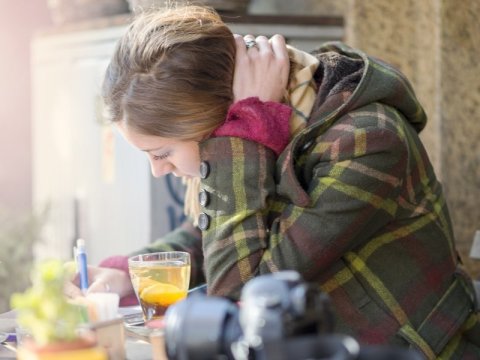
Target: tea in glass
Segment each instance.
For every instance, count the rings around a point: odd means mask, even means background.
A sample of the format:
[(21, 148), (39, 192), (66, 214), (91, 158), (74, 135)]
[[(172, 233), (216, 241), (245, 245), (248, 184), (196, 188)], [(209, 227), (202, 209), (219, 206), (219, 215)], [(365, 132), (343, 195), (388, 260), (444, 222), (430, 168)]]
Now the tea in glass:
[(188, 292), (190, 277), (190, 258), (188, 253), (184, 252), (172, 251), (174, 252), (163, 252), (139, 255), (129, 258), (129, 270), (133, 286), (142, 308), (145, 321), (161, 318), (170, 305), (186, 297)]

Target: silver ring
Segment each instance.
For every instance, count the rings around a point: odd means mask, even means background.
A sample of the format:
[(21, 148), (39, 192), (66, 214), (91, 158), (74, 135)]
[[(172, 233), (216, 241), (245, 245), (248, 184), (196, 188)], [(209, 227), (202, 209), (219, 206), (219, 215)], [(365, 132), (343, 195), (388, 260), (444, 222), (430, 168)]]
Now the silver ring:
[(253, 40), (246, 40), (245, 43), (247, 50), (253, 47), (257, 48), (258, 50), (258, 46), (256, 41), (252, 39)]

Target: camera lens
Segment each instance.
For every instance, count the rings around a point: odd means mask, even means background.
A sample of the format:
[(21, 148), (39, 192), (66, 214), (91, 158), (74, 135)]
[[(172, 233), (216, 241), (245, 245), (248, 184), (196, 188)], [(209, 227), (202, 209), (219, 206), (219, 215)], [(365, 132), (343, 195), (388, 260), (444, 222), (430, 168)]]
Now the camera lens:
[(233, 342), (241, 336), (241, 330), (238, 319), (238, 307), (227, 299), (197, 295), (192, 296), (169, 307), (165, 316), (165, 336), (166, 350), (169, 360), (199, 360), (233, 358), (230, 347)]

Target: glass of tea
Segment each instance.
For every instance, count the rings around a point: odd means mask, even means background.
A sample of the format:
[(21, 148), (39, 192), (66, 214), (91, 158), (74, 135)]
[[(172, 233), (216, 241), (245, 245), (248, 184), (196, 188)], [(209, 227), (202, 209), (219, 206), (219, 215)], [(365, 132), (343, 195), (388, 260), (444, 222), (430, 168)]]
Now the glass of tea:
[(141, 305), (145, 321), (161, 318), (170, 305), (186, 297), (188, 291), (190, 279), (190, 256), (188, 252), (173, 251), (169, 252), (161, 252), (138, 255), (130, 257), (128, 261), (130, 274), (133, 287)]

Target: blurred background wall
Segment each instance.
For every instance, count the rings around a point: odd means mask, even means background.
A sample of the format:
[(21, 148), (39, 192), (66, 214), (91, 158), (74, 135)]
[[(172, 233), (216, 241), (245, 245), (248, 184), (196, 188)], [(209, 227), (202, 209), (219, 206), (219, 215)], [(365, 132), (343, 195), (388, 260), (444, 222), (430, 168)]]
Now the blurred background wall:
[(1, 9), (0, 14), (0, 130), (0, 209), (16, 213), (23, 213), (31, 210), (31, 123), (30, 62), (30, 41), (35, 30), (49, 26), (51, 22), (46, 1), (40, 0), (0, 0)]
[(31, 102), (31, 83), (30, 44), (33, 31), (51, 25), (46, 2), (35, 0), (0, 0), (0, 194), (0, 313), (9, 308), (9, 297), (12, 292), (23, 290), (29, 282), (30, 268), (33, 257), (32, 248), (40, 230), (40, 220), (30, 215), (32, 205)]

